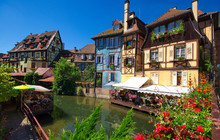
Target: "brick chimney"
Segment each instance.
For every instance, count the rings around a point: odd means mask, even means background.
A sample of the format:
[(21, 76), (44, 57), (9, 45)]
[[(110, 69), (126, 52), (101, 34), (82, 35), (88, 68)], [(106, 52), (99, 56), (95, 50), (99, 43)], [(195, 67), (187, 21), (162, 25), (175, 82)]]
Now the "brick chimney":
[(75, 46), (74, 49), (75, 54), (77, 50)]
[(195, 21), (198, 23), (198, 0), (193, 0), (192, 3), (192, 10)]
[(127, 22), (129, 18), (129, 4), (130, 4), (129, 0), (126, 0), (124, 6), (124, 32), (126, 32), (128, 28), (128, 23)]

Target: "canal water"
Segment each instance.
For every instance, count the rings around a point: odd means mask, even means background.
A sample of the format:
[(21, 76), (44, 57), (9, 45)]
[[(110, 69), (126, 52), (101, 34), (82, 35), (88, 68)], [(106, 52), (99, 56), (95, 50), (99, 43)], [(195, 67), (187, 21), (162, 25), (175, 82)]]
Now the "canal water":
[[(37, 118), (42, 127), (48, 135), (48, 132), (49, 129), (57, 136), (62, 133), (63, 128), (64, 129), (73, 131), (76, 118), (81, 122), (81, 120), (86, 118), (91, 114), (93, 109), (99, 105), (103, 100), (105, 102), (102, 106), (100, 123), (102, 124), (105, 129), (107, 135), (110, 136), (115, 129), (117, 127), (120, 125), (123, 119), (126, 115), (126, 113), (131, 109), (117, 105), (111, 104), (109, 100), (104, 99), (100, 99), (88, 97), (74, 96), (66, 96), (54, 95), (54, 109), (51, 115), (45, 115), (37, 116)], [(135, 127), (136, 128), (133, 133), (135, 134), (140, 133), (146, 130), (148, 134), (154, 130), (155, 117), (149, 115), (149, 114), (134, 110), (133, 112), (134, 116), (133, 117), (133, 121), (136, 122)], [(99, 123), (97, 129), (98, 129), (100, 125)], [(153, 121), (150, 124), (149, 121)]]

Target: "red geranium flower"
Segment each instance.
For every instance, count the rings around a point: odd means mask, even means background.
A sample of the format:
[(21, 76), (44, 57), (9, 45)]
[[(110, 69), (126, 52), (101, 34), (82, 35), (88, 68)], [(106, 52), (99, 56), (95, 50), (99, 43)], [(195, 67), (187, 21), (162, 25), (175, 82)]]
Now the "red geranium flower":
[(196, 132), (197, 130), (197, 132), (201, 132), (202, 133), (204, 129), (203, 130), (202, 126), (197, 126)]
[(181, 125), (182, 128), (185, 129), (186, 128), (186, 124)]
[(202, 110), (199, 108), (195, 108), (195, 112), (196, 111), (200, 112)]

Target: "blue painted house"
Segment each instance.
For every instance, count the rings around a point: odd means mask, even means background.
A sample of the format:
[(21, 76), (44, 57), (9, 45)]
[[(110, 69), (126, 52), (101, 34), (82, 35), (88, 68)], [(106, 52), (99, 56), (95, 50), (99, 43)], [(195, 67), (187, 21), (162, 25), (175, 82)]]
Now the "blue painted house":
[(105, 85), (111, 82), (120, 83), (121, 81), (121, 74), (122, 50), (122, 46), (123, 22), (116, 19), (113, 23), (112, 25), (113, 27), (91, 38), (95, 41), (96, 50), (95, 48), (95, 52), (96, 56), (95, 62), (96, 70), (97, 74), (101, 75), (101, 87), (104, 88), (109, 89), (112, 87), (109, 85)]

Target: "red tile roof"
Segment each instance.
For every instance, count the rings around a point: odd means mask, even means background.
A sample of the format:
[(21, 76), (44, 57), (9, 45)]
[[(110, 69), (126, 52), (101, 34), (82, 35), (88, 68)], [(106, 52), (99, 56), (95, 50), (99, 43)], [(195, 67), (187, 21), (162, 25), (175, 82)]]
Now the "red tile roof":
[[(94, 57), (95, 51), (95, 44), (89, 44), (87, 45), (81, 49), (77, 51), (76, 56), (75, 54), (74, 62), (90, 63), (94, 63), (95, 61), (95, 55)], [(85, 56), (85, 60), (83, 60), (81, 59), (81, 55), (79, 54), (84, 54)], [(93, 59), (91, 60), (89, 59), (89, 55), (92, 54), (93, 54)]]
[(12, 76), (24, 76), (28, 73), (12, 73)]
[(51, 68), (39, 68), (34, 72), (37, 73), (40, 75), (44, 75), (47, 71), (51, 70)]
[(180, 10), (172, 8), (170, 9), (160, 17), (151, 23), (146, 26), (148, 26), (155, 25), (153, 24), (159, 23), (170, 18), (186, 14), (187, 13), (191, 12), (191, 9), (184, 10)]
[(10, 55), (6, 54), (1, 58), (9, 58), (9, 56)]
[[(31, 35), (33, 34), (27, 36), (24, 40), (19, 43), (17, 43), (15, 47), (11, 50), (9, 52), (25, 51), (42, 50), (46, 50), (49, 46), (51, 42), (54, 38), (56, 34), (56, 33), (60, 32), (57, 30), (56, 31), (52, 31), (43, 33), (35, 34)], [(34, 47), (36, 48), (25, 48), (25, 44), (27, 44), (29, 46), (36, 44), (38, 44)], [(42, 43), (45, 43), (45, 44), (42, 49), (40, 46), (43, 44)], [(41, 43), (39, 42), (43, 42)], [(45, 39), (46, 38), (48, 39)]]
[(81, 49), (76, 52), (76, 53), (85, 54), (94, 54), (95, 52), (95, 44), (89, 44), (87, 45)]
[(40, 79), (39, 81), (44, 82), (53, 82), (54, 81), (54, 77), (52, 76), (44, 79)]

